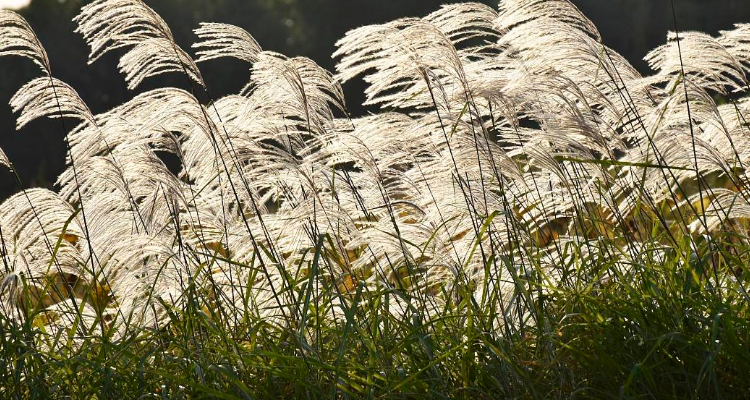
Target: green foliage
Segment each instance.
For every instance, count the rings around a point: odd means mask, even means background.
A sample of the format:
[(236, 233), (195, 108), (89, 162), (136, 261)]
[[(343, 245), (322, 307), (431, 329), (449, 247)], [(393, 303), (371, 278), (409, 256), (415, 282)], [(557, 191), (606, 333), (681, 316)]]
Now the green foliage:
[[(414, 309), (399, 320), (388, 311), (396, 299), (409, 298), (408, 292), (396, 289), (367, 292), (360, 283), (347, 294), (340, 293), (340, 282), (310, 287), (311, 277), (299, 277), (297, 299), (302, 299), (300, 325), (291, 330), (249, 317), (230, 329), (223, 323), (235, 310), (214, 307), (209, 293), (191, 292), (185, 309), (171, 311), (171, 323), (115, 343), (96, 335), (88, 336), (79, 345), (60, 352), (44, 350), (52, 334), (33, 322), (45, 314), (31, 315), (24, 324), (2, 318), (0, 387), (7, 398), (226, 398), (334, 397), (375, 398), (426, 396), (437, 398), (718, 398), (738, 398), (747, 394), (750, 365), (747, 293), (742, 288), (747, 272), (739, 279), (726, 277), (718, 282), (685, 265), (679, 252), (673, 251), (662, 260), (647, 258), (643, 265), (620, 266), (608, 263), (584, 264), (583, 270), (560, 266), (572, 278), (543, 297), (534, 294), (547, 285), (541, 279), (517, 279), (519, 290), (512, 298), (520, 303), (527, 294), (538, 324), (529, 320), (501, 335), (493, 334), (496, 314), (504, 311), (484, 308), (467, 288), (458, 288), (458, 302), (448, 305), (440, 317), (427, 318)], [(344, 295), (347, 299), (336, 325), (323, 319), (328, 304)], [(316, 250), (322, 258), (327, 250), (321, 245)], [(601, 284), (602, 275), (612, 278)], [(310, 264), (311, 275), (318, 269)]]

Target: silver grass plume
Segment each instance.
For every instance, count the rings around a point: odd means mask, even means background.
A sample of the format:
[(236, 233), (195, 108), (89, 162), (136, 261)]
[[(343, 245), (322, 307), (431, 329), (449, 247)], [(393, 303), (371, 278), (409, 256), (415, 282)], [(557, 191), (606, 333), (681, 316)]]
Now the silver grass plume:
[(129, 48), (120, 60), (119, 68), (124, 75), (130, 89), (134, 89), (146, 78), (168, 72), (185, 73), (198, 84), (204, 85), (199, 69), (190, 56), (175, 43), (171, 31), (163, 19), (141, 0), (98, 0), (83, 7), (80, 13), (74, 20), (78, 25), (77, 32), (81, 33), (91, 49), (89, 63), (92, 63), (108, 52), (120, 48)]
[(21, 112), (17, 122), (17, 129), (20, 129), (33, 120), (44, 117), (57, 118), (74, 118), (88, 125), (94, 125), (94, 116), (72, 87), (54, 77), (42, 77), (33, 80), (21, 87), (11, 99), (10, 104), (13, 112)]
[(5, 56), (10, 55), (24, 57), (32, 61), (41, 68), (44, 73), (49, 75), (50, 71), (50, 63), (46, 52), (40, 43), (34, 32), (26, 20), (15, 12), (8, 10), (0, 9), (0, 56)]
[(0, 150), (0, 165), (1, 165), (11, 170), (13, 169), (12, 165), (8, 157), (5, 152), (1, 149)]
[[(49, 75), (51, 69), (48, 57), (46, 52), (36, 36), (33, 30), (25, 19), (16, 13), (10, 10), (0, 9), (0, 56), (18, 56), (26, 58), (34, 62), (41, 69), (44, 74)], [(4, 151), (0, 148), (0, 164), (12, 170), (11, 164), (7, 156)]]
[(242, 28), (227, 24), (215, 23), (201, 23), (199, 28), (195, 29), (194, 32), (201, 40), (192, 46), (196, 51), (198, 58), (195, 62), (202, 62), (224, 57), (230, 57), (249, 62), (254, 62), (258, 60), (258, 55), (262, 50), (260, 46), (252, 36)]

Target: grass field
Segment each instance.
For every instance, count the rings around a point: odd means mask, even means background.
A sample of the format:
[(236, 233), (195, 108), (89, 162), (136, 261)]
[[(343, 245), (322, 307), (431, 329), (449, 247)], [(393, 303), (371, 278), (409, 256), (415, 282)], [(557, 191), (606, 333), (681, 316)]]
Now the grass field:
[[(442, 6), (431, 15), (354, 29), (338, 42), (336, 73), (325, 71), (311, 60), (265, 51), (245, 29), (220, 23), (201, 24), (192, 51), (178, 47), (167, 24), (141, 0), (97, 0), (83, 7), (75, 22), (90, 48), (91, 63), (113, 51), (121, 57), (119, 68), (131, 90), (159, 73), (183, 75), (190, 89), (162, 88), (148, 91), (103, 114), (94, 115), (72, 87), (55, 78), (45, 50), (26, 20), (12, 11), (0, 11), (0, 56), (19, 56), (40, 66), (40, 76), (22, 87), (11, 101), (19, 130), (36, 118), (58, 118), (67, 144), (67, 170), (59, 177), (56, 191), (19, 186), (17, 194), (0, 204), (0, 241), (3, 259), (0, 318), (0, 397), (7, 398), (524, 398), (736, 399), (746, 397), (750, 386), (750, 325), (748, 285), (750, 193), (745, 165), (750, 161), (749, 97), (750, 24), (713, 36), (674, 29), (667, 43), (645, 56), (655, 73), (645, 77), (602, 41), (596, 27), (567, 0), (502, 0), (496, 10), (474, 2)], [(199, 71), (223, 56), (249, 63), (249, 81), (240, 93), (214, 99)], [(370, 115), (352, 119), (343, 100), (342, 83), (363, 76)], [(3, 173), (16, 174), (12, 161), (0, 151)]]

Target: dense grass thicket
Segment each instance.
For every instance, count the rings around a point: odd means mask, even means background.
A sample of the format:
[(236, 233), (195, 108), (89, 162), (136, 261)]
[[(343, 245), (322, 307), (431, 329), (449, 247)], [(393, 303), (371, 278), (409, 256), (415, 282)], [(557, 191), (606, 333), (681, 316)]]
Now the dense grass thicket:
[[(75, 22), (91, 50), (91, 63), (111, 51), (121, 56), (119, 67), (131, 90), (158, 73), (183, 75), (192, 90), (164, 88), (148, 91), (103, 114), (93, 115), (71, 86), (55, 78), (45, 51), (29, 24), (12, 11), (0, 11), (0, 55), (21, 56), (40, 66), (40, 76), (19, 89), (11, 101), (19, 130), (37, 117), (59, 118), (60, 135), (66, 135), (68, 168), (58, 179), (56, 191), (23, 187), (0, 206), (2, 258), (0, 324), (0, 392), (3, 398), (379, 398), (427, 396), (438, 398), (742, 398), (750, 391), (750, 321), (748, 295), (750, 248), (750, 127), (749, 123), (750, 24), (713, 36), (691, 31), (669, 33), (667, 43), (646, 55), (654, 75), (642, 76), (622, 57), (603, 43), (595, 26), (567, 0), (502, 0), (497, 9), (470, 3), (443, 6), (430, 15), (355, 29), (339, 40), (335, 75), (306, 59), (264, 51), (245, 29), (220, 23), (201, 24), (193, 50), (180, 49), (164, 21), (141, 0), (99, 0), (84, 6)], [(248, 62), (249, 81), (239, 94), (214, 98), (199, 70), (222, 56)], [(349, 118), (340, 83), (364, 76), (371, 116)], [(0, 152), (4, 173), (16, 174), (11, 161)]]

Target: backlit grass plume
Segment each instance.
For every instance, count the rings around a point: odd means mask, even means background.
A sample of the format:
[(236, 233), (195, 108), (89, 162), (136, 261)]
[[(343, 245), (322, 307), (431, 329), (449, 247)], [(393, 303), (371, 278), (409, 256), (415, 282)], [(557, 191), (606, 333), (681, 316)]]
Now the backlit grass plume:
[[(428, 15), (354, 29), (338, 42), (336, 74), (326, 71), (311, 60), (265, 51), (243, 28), (210, 22), (197, 27), (196, 60), (177, 45), (167, 24), (141, 0), (99, 0), (85, 6), (74, 22), (91, 49), (91, 63), (110, 51), (121, 53), (119, 67), (132, 90), (148, 78), (163, 73), (183, 75), (192, 89), (162, 88), (148, 91), (107, 112), (94, 116), (72, 87), (54, 77), (45, 52), (28, 23), (12, 11), (0, 11), (0, 55), (23, 56), (41, 67), (42, 76), (21, 87), (10, 103), (21, 127), (40, 117), (60, 118), (67, 145), (67, 168), (57, 180), (57, 190), (24, 188), (0, 205), (3, 271), (3, 342), (18, 340), (10, 327), (35, 326), (34, 349), (73, 355), (99, 343), (138, 343), (164, 331), (221, 338), (231, 357), (281, 344), (326, 386), (308, 390), (360, 396), (402, 392), (471, 394), (471, 385), (511, 397), (565, 396), (613, 384), (626, 394), (670, 390), (643, 376), (607, 370), (604, 355), (586, 347), (587, 301), (598, 299), (600, 323), (624, 328), (595, 334), (621, 338), (647, 334), (627, 306), (655, 313), (689, 306), (661, 302), (663, 291), (616, 303), (639, 289), (660, 284), (704, 305), (719, 302), (730, 316), (685, 321), (699, 331), (725, 332), (735, 319), (747, 323), (747, 274), (750, 203), (746, 165), (750, 163), (748, 72), (750, 65), (750, 27), (742, 24), (715, 37), (695, 32), (670, 32), (667, 43), (645, 56), (654, 73), (645, 77), (603, 42), (595, 26), (568, 0), (503, 0), (497, 9), (474, 3), (447, 5)], [(240, 93), (201, 102), (195, 94), (205, 86), (199, 69), (224, 56), (247, 62), (251, 77)], [(747, 347), (732, 366), (713, 367), (672, 393), (732, 393), (733, 369), (748, 371)], [(371, 115), (349, 118), (341, 83), (363, 77)], [(222, 388), (240, 396), (246, 389), (243, 376), (221, 370), (238, 381)], [(748, 326), (740, 323), (729, 336), (738, 343), (748, 339)], [(344, 366), (353, 349), (368, 356), (366, 364)], [(163, 160), (165, 153), (178, 160), (179, 173), (172, 173)], [(536, 365), (521, 359), (522, 348), (541, 357)], [(188, 392), (216, 395), (208, 384), (195, 385)], [(0, 152), (3, 173), (13, 173), (11, 161)], [(414, 340), (424, 358), (408, 353)], [(389, 331), (402, 342), (387, 345)], [(9, 374), (0, 389), (12, 386)]]

